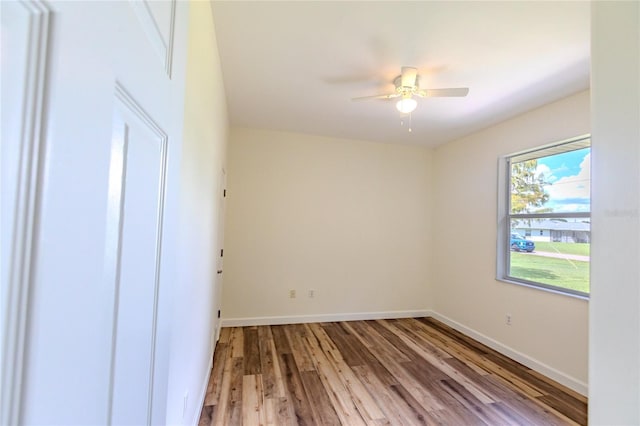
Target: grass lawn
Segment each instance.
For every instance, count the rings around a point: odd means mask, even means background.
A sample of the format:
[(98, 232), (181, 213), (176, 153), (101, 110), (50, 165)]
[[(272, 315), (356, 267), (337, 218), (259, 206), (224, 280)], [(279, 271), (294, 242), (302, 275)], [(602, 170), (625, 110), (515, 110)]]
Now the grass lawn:
[[(524, 253), (511, 252), (511, 266), (510, 275), (513, 277), (579, 291), (589, 293), (589, 262), (573, 261), (533, 255)], [(540, 251), (547, 251), (541, 248)]]
[(590, 256), (590, 243), (572, 243), (550, 242), (541, 242), (535, 241), (536, 251), (553, 252), (567, 254), (581, 255)]

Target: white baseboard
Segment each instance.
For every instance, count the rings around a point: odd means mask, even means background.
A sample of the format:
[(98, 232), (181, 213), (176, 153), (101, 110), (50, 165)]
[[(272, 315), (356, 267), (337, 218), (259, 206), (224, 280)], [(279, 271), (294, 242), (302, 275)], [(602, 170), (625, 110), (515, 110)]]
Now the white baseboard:
[(192, 418), (190, 423), (186, 423), (190, 425), (196, 426), (198, 425), (201, 414), (204, 407), (204, 403), (209, 382), (213, 366), (213, 354), (211, 354), (207, 371), (207, 373), (199, 394), (199, 398), (195, 401), (199, 402), (198, 406), (200, 409), (195, 411), (194, 418)]
[(389, 311), (375, 312), (353, 313), (325, 314), (311, 315), (285, 316), (258, 317), (242, 318), (226, 318), (221, 320), (222, 327), (236, 327), (245, 326), (268, 325), (296, 324), (305, 323), (346, 321), (385, 319), (402, 318), (424, 317), (429, 315), (431, 311), (425, 310), (416, 310), (414, 311)]
[(585, 396), (588, 394), (588, 384), (570, 376), (531, 357), (513, 349), (475, 330), (457, 322), (445, 316), (430, 310), (428, 315), (444, 323), (458, 331), (478, 341), (512, 359), (532, 369)]

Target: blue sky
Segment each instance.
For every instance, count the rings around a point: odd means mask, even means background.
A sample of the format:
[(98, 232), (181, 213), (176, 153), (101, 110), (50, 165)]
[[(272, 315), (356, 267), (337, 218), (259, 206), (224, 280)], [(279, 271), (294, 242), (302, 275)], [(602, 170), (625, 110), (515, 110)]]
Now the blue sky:
[(574, 151), (538, 159), (537, 173), (544, 174), (547, 181), (551, 183), (544, 189), (551, 197), (544, 207), (551, 207), (556, 212), (577, 212), (590, 211), (590, 147)]

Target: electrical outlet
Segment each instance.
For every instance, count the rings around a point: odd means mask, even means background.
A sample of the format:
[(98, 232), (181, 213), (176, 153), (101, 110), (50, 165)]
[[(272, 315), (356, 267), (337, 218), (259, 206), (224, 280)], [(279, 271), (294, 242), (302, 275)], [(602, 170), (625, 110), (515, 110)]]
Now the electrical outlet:
[(315, 294), (315, 291), (313, 290), (309, 290), (308, 295), (309, 298), (314, 298)]
[(290, 290), (289, 291), (289, 298), (296, 298), (296, 290), (292, 289)]
[(512, 325), (512, 315), (510, 314), (506, 314), (505, 319), (506, 325)]

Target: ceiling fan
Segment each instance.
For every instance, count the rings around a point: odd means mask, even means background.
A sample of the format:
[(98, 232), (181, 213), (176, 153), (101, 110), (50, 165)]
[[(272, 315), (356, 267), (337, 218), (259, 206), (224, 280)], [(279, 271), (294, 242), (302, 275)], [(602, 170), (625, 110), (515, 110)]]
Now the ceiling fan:
[(397, 76), (393, 81), (396, 88), (394, 93), (352, 98), (353, 101), (376, 99), (389, 99), (400, 98), (396, 104), (396, 108), (402, 113), (407, 114), (412, 112), (417, 107), (417, 102), (413, 97), (465, 97), (468, 93), (470, 88), (452, 88), (430, 89), (422, 90), (419, 86), (419, 77), (417, 73), (417, 68), (411, 67), (401, 67), (401, 75)]

